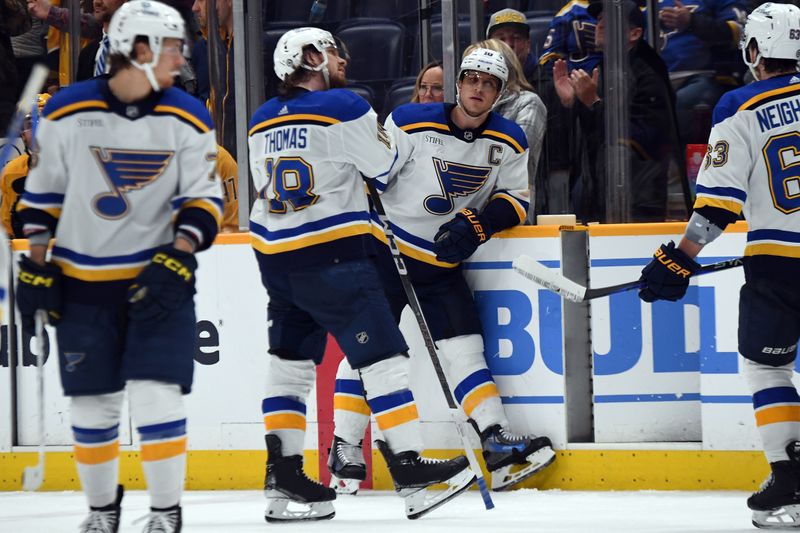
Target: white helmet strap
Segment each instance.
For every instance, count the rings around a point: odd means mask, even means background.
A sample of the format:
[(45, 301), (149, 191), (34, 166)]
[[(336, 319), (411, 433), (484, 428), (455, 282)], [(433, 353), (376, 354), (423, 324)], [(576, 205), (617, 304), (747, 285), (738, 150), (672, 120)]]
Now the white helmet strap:
[(314, 67), (306, 63), (305, 62), (301, 63), (301, 67), (310, 71), (317, 72), (321, 72), (325, 81), (325, 85), (326, 89), (330, 89), (330, 75), (328, 67), (328, 58), (327, 49), (320, 52), (322, 56), (322, 61), (318, 66)]
[(761, 50), (759, 50), (753, 62), (749, 61), (749, 51), (750, 47), (748, 42), (746, 45), (742, 47), (742, 51), (743, 61), (748, 68), (755, 79), (759, 80), (757, 72), (757, 67), (762, 58)]
[(153, 68), (158, 59), (155, 59), (149, 63), (140, 63), (131, 59), (130, 63), (135, 67), (144, 73), (153, 90), (157, 92), (161, 90), (154, 73)]

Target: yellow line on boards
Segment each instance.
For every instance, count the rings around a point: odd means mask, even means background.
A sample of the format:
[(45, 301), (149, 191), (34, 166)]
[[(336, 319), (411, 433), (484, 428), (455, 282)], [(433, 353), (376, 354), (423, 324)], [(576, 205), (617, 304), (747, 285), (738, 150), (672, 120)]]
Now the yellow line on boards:
[[(521, 483), (522, 488), (581, 490), (755, 490), (767, 475), (768, 465), (761, 452), (748, 451), (626, 450), (560, 450), (553, 466)], [(255, 450), (228, 450), (224, 451), (188, 451), (186, 486), (187, 490), (253, 490), (263, 488), (266, 452)], [(49, 452), (46, 456), (45, 479), (42, 490), (79, 490), (79, 483), (72, 452)], [(0, 453), (0, 491), (19, 491), (22, 486), (21, 477), (24, 467), (35, 465), (37, 458), (36, 452)], [(145, 483), (138, 452), (121, 452), (120, 457), (120, 483), (131, 489), (145, 489)], [(393, 485), (382, 456), (373, 449), (373, 487), (380, 490), (393, 490)], [(316, 480), (319, 475), (317, 450), (306, 450), (304, 454), (306, 473)], [(424, 455), (436, 458), (450, 458), (461, 452), (457, 450), (426, 450)], [(475, 450), (480, 460), (480, 450)]]

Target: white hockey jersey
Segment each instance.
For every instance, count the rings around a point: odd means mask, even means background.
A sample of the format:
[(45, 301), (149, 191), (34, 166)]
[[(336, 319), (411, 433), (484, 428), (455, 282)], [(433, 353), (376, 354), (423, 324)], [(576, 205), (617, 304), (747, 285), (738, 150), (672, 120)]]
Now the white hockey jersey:
[(756, 82), (723, 95), (715, 109), (707, 153), (698, 176), (695, 209), (722, 227), (743, 213), (748, 223), (745, 267), (748, 272), (771, 276), (792, 272), (793, 277), (800, 267), (800, 76), (784, 75)]
[(373, 253), (368, 205), (363, 178), (386, 177), (396, 158), (396, 151), (366, 100), (350, 91), (342, 89), (311, 92), (298, 88), (290, 98), (273, 98), (261, 106), (251, 119), (249, 135), (250, 167), (258, 194), (250, 216), (251, 241), (261, 265), (272, 265), (276, 268), (288, 268), (363, 257)]
[(38, 153), (18, 206), (27, 236), (47, 229), (56, 236), (51, 259), (63, 269), (66, 298), (89, 302), (107, 302), (114, 299), (107, 292), (123, 297), (129, 283), (150, 260), (156, 248), (172, 242), (178, 228), (195, 238), (201, 249), (210, 246), (216, 234), (222, 214), (221, 186), (215, 172), (216, 147), (212, 122), (204, 105), (179, 89), (170, 89), (133, 104), (122, 103), (113, 96), (105, 79), (94, 79), (60, 90), (46, 105), (37, 132)]
[[(440, 226), (453, 218), (460, 209), (468, 207), (475, 208), (489, 218), (494, 232), (520, 224), (525, 220), (529, 202), (527, 167), (528, 147), (526, 136), (520, 126), (493, 112), (479, 130), (461, 130), (449, 119), (454, 104), (429, 104), (406, 104), (396, 109), (386, 121), (386, 129), (395, 141), (398, 152), (398, 162), (383, 190), (382, 201), (403, 254), (413, 259), (438, 267), (451, 268), (457, 265), (437, 261), (433, 249), (433, 239)], [(375, 235), (385, 242), (385, 237), (379, 229)]]

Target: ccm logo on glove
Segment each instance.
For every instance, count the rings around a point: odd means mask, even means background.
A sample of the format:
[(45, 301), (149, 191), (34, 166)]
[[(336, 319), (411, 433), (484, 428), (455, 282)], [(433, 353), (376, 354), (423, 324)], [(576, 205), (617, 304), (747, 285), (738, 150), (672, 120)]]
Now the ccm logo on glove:
[(671, 271), (685, 278), (691, 276), (692, 272), (669, 258), (661, 248), (660, 248), (655, 251), (654, 256), (658, 261)]
[(21, 271), (19, 275), (19, 280), (23, 283), (36, 287), (40, 286), (47, 287), (52, 287), (55, 279), (51, 276), (43, 276), (29, 272), (25, 271)]
[(187, 282), (191, 281), (193, 272), (182, 263), (176, 259), (162, 252), (158, 252), (154, 256), (151, 263), (161, 264), (166, 268), (174, 272), (181, 277)]

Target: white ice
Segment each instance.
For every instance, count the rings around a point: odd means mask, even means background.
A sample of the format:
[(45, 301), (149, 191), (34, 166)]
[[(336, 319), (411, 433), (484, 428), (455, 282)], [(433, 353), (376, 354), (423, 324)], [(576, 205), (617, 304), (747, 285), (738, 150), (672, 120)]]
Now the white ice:
[[(402, 501), (391, 492), (368, 491), (335, 500), (336, 514), (333, 520), (286, 525), (266, 523), (263, 518), (264, 500), (260, 491), (189, 491), (183, 499), (185, 533), (246, 533), (278, 531), (341, 533), (367, 532), (372, 533), (417, 532), (422, 533), (469, 532), (494, 533), (699, 533), (703, 532), (736, 533), (755, 532), (745, 501), (748, 494), (741, 492), (599, 492), (519, 490), (507, 493), (494, 494), (496, 509), (485, 512), (478, 492), (471, 491), (415, 522), (405, 519)], [(77, 492), (0, 493), (0, 533), (74, 533), (86, 514), (83, 496)], [(142, 491), (130, 491), (124, 496), (121, 533), (142, 532), (143, 524), (132, 525), (133, 521), (147, 513), (148, 496)]]

